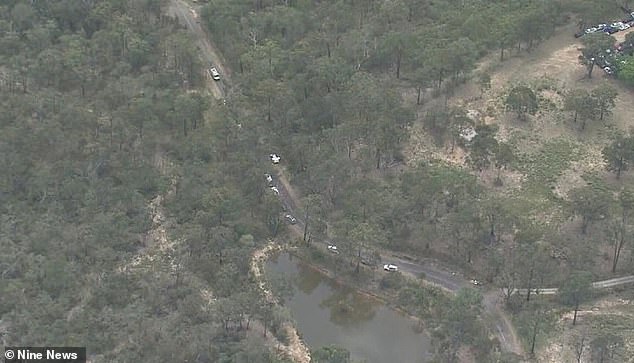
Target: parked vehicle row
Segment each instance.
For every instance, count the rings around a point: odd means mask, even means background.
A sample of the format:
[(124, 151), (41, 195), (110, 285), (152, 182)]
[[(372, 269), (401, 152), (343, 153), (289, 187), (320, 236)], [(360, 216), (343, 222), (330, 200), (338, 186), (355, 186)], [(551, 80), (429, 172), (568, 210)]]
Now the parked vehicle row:
[[(276, 186), (272, 175), (268, 173), (264, 174), (267, 185), (272, 192), (276, 195), (280, 195), (280, 192), (277, 186)], [(279, 164), (281, 159), (279, 155), (275, 153), (270, 153), (269, 158), (272, 164)], [(293, 225), (297, 223), (297, 219), (289, 213), (284, 214), (284, 218), (289, 224)], [(383, 267), (384, 270), (388, 272), (398, 272), (398, 267), (393, 264), (385, 264)], [(336, 245), (331, 243), (327, 243), (327, 250), (331, 253), (335, 254), (339, 254), (339, 251)], [(363, 264), (370, 265), (371, 263), (370, 259), (365, 256), (361, 261)]]
[(628, 29), (634, 25), (634, 12), (631, 12), (628, 17), (620, 21), (615, 22), (610, 24), (599, 24), (595, 26), (588, 28), (583, 31), (576, 33), (574, 37), (580, 37), (584, 35), (599, 32), (604, 32), (609, 34), (613, 34), (619, 31), (623, 31)]
[[(268, 173), (264, 174), (266, 181), (267, 185), (269, 188), (276, 196), (280, 196), (280, 191), (278, 187), (277, 187), (275, 183), (272, 175)], [(289, 224), (293, 225), (297, 224), (297, 219), (292, 215), (287, 212), (284, 216), (284, 218)], [(269, 156), (273, 164), (278, 164), (281, 158), (276, 154), (270, 154)], [(286, 206), (283, 206), (284, 211), (288, 211), (287, 210)]]

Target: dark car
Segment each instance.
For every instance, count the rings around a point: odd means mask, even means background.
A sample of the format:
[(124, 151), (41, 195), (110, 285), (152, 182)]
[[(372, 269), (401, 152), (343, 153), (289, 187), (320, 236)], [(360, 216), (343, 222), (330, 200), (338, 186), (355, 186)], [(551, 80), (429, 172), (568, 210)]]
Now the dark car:
[(611, 34), (618, 32), (619, 30), (620, 29), (616, 28), (613, 27), (608, 26), (602, 29), (602, 31), (606, 33)]
[(573, 37), (578, 38), (582, 36), (585, 35), (585, 32), (581, 31), (582, 32), (578, 32), (573, 35), (575, 36)]

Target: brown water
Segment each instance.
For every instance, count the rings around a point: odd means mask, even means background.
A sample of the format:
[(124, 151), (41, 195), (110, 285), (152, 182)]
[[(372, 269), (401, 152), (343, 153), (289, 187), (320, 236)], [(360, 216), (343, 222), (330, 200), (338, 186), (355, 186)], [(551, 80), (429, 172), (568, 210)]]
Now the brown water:
[(285, 305), (291, 312), (300, 333), (311, 350), (326, 345), (334, 345), (349, 349), (353, 362), (380, 363), (425, 363), (430, 356), (428, 352), (430, 345), (428, 334), (418, 333), (413, 329), (417, 323), (374, 300), (361, 295), (348, 288), (340, 286), (316, 271), (309, 268), (288, 254), (284, 253), (269, 260), (266, 266), (266, 271), (269, 276), (280, 274), (292, 277), (294, 289), (293, 295)]

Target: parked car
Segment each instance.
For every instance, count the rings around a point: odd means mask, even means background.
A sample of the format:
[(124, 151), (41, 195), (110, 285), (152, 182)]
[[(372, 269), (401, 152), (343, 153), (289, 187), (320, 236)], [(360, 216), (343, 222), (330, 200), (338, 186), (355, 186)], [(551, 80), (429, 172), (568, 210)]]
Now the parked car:
[(279, 195), (280, 193), (278, 188), (274, 186), (270, 187), (270, 188), (274, 193), (275, 195)]
[(328, 251), (334, 254), (339, 254), (339, 252), (337, 248), (338, 247), (334, 245), (330, 245), (330, 243), (327, 247)]
[(593, 33), (598, 31), (599, 29), (595, 27), (592, 27), (585, 30), (586, 35), (587, 34)]
[(398, 267), (396, 265), (390, 264), (385, 264), (383, 267), (383, 268), (385, 271), (394, 272), (398, 271)]
[(297, 223), (297, 221), (295, 217), (294, 218), (291, 214), (287, 214), (286, 213), (285, 218), (289, 223), (293, 225)]
[(602, 69), (607, 73), (605, 74), (612, 75), (614, 73), (613, 69), (610, 67), (607, 66)]
[(470, 282), (475, 286), (480, 286), (481, 284), (481, 282), (477, 281), (479, 280), (473, 279)]
[(220, 75), (216, 68), (215, 67), (211, 67), (208, 72), (213, 80), (218, 81), (220, 80)]
[(269, 186), (273, 186), (273, 179), (271, 175), (267, 173), (266, 175), (265, 173), (266, 180), (269, 185)]
[(273, 164), (279, 164), (281, 158), (277, 154), (273, 153), (269, 155), (269, 156)]

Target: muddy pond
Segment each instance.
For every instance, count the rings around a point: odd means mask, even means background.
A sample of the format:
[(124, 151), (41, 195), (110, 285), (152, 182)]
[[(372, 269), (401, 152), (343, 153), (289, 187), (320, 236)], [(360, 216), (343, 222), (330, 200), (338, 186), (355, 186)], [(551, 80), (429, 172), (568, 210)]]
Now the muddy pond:
[(352, 289), (340, 285), (286, 253), (270, 258), (265, 267), (267, 276), (280, 275), (290, 277), (293, 285), (293, 294), (284, 305), (289, 309), (306, 344), (312, 349), (327, 345), (336, 345), (350, 350), (352, 362), (380, 363), (390, 362), (421, 363), (427, 362), (431, 356), (429, 336), (424, 332), (417, 332), (417, 323), (375, 300), (356, 293)]

